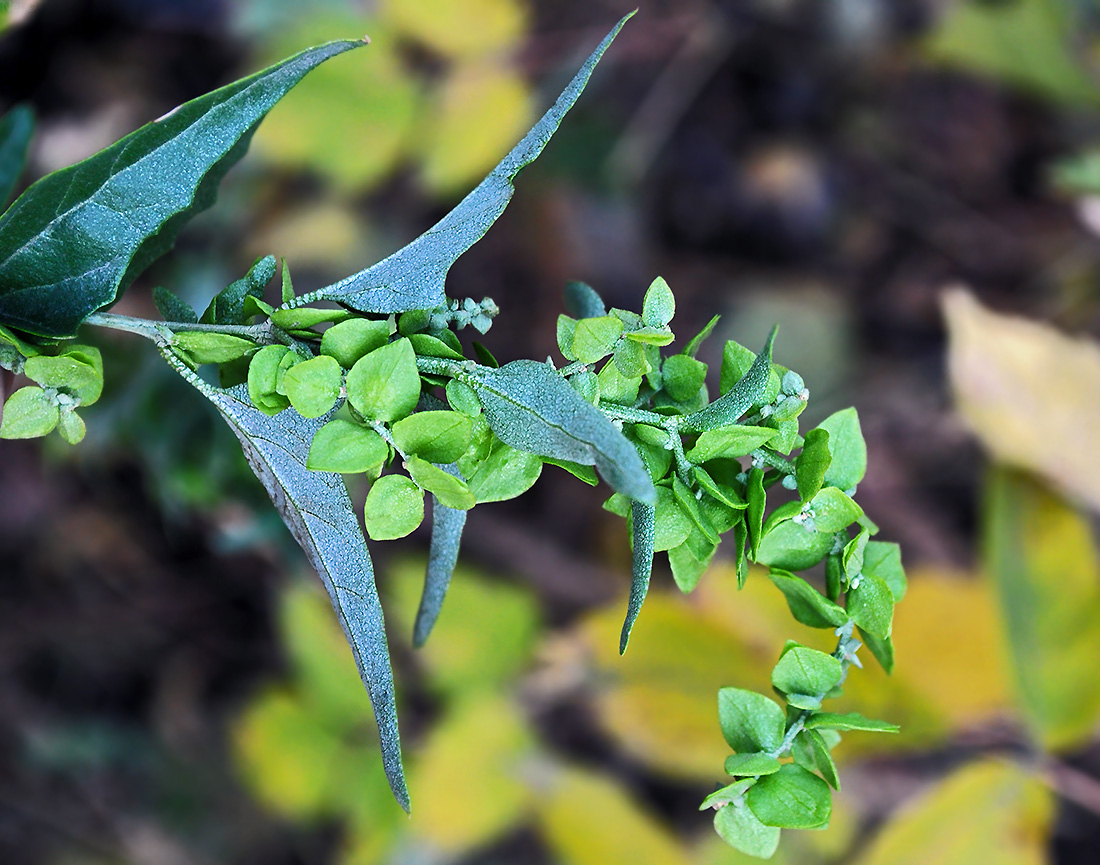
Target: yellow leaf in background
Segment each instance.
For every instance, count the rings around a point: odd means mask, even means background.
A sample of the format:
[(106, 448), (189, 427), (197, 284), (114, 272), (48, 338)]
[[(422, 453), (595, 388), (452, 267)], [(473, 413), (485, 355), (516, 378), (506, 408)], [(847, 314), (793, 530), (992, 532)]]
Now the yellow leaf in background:
[(671, 832), (638, 806), (621, 787), (595, 774), (577, 769), (560, 771), (550, 784), (550, 789), (539, 796), (537, 817), (542, 835), (561, 865), (660, 865), (688, 865), (689, 859)]
[(524, 4), (516, 0), (382, 0), (380, 12), (381, 17), (404, 35), (420, 42), (442, 55), (453, 58), (474, 58), (501, 52), (513, 47), (526, 31), (528, 14)]
[(1006, 0), (991, 5), (973, 0), (961, 0), (950, 5), (939, 26), (928, 41), (927, 49), (934, 59), (998, 79), (1047, 98), (1073, 105), (1095, 105), (1097, 100), (1095, 84), (1082, 61), (1075, 59), (1072, 47), (1074, 21), (1072, 5), (1060, 0)]
[(1082, 500), (1097, 510), (1100, 506), (1100, 346), (1091, 341), (1069, 337), (1047, 325), (988, 311), (966, 292), (956, 289), (943, 297), (949, 336), (949, 370), (959, 412), (995, 460), (1032, 471), (1050, 480), (1072, 498)]
[(526, 132), (533, 118), (532, 101), (528, 86), (521, 76), (505, 67), (492, 65), (460, 65), (454, 69), (435, 96), (433, 110), (428, 112), (423, 138), (421, 179), (425, 186), (436, 192), (467, 191), (466, 187), (478, 182)]
[[(280, 690), (273, 690), (253, 701), (236, 725), (233, 736), (238, 764), (249, 787), (264, 802), (278, 812), (294, 817), (308, 819), (330, 814), (329, 787), (333, 770), (344, 756), (341, 740), (317, 722), (317, 718), (288, 693)], [(375, 770), (381, 774), (380, 764)]]
[(310, 584), (301, 580), (285, 590), (280, 602), (279, 627), (281, 638), (294, 669), (296, 686), (306, 707), (312, 714), (316, 724), (339, 736), (361, 727), (364, 738), (376, 736), (371, 704), (361, 680), (345, 636), (337, 620), (326, 592), (313, 580)]
[(430, 732), (427, 741), (415, 751), (415, 765), (410, 771), (410, 788), (416, 792), (410, 827), (415, 834), (449, 853), (460, 852), (489, 842), (522, 820), (534, 796), (525, 778), (525, 768), (535, 743), (525, 720), (509, 700), (485, 694), (471, 697), (454, 706)]
[(859, 865), (1027, 865), (1044, 865), (1047, 861), (1048, 836), (1053, 813), (1052, 796), (1040, 781), (1016, 766), (1005, 763), (984, 762), (966, 766), (906, 806), (883, 827), (866, 853), (858, 861)]
[(1072, 748), (1091, 738), (1100, 719), (1100, 690), (1097, 686), (1097, 666), (1100, 661), (1100, 559), (1088, 519), (1030, 477), (1005, 469), (993, 469), (987, 482), (983, 531), (984, 563), (998, 592), (1005, 620), (1014, 672), (1024, 711), (1039, 742), (1049, 749)]
[(280, 215), (277, 220), (264, 226), (262, 230), (250, 239), (250, 248), (257, 257), (271, 250), (278, 250), (278, 256), (290, 262), (295, 272), (311, 267), (328, 270), (345, 270), (361, 266), (363, 261), (383, 258), (389, 252), (381, 247), (372, 256), (370, 240), (363, 226), (364, 219), (347, 206), (333, 203), (301, 206)]
[[(475, 688), (495, 689), (520, 672), (530, 663), (539, 626), (537, 603), (528, 591), (502, 581), (486, 579), (467, 568), (458, 567), (455, 571), (437, 623), (427, 642), (414, 656), (423, 663), (429, 682), (436, 688), (448, 693), (467, 694)], [(388, 569), (389, 576), (381, 590), (391, 632), (407, 644), (411, 643), (412, 628), (424, 580), (424, 563), (406, 562)]]
[(307, 169), (330, 181), (337, 189), (350, 194), (368, 188), (389, 173), (406, 152), (422, 103), (421, 84), (404, 69), (393, 38), (374, 20), (356, 16), (311, 16), (281, 33), (278, 42), (265, 47), (265, 54), (272, 57), (288, 56), (306, 45), (370, 34), (372, 43), (358, 58), (339, 58), (303, 79), (261, 125), (254, 139), (257, 150), (269, 159), (295, 169)]
[(987, 581), (928, 570), (915, 570), (909, 574), (909, 590), (895, 611), (893, 637), (900, 667), (895, 674), (903, 677), (919, 696), (926, 700), (956, 728), (981, 722), (1010, 708), (1013, 701), (1009, 679), (1009, 666), (997, 598)]

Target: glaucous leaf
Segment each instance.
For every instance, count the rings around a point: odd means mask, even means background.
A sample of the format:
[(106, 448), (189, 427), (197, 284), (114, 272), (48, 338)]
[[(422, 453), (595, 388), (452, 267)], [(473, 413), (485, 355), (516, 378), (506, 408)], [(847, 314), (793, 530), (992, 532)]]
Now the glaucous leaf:
[(310, 471), (305, 464), (309, 445), (322, 423), (306, 419), (291, 411), (272, 418), (251, 406), (244, 385), (225, 392), (211, 387), (171, 356), (165, 356), (171, 365), (216, 406), (240, 441), (246, 458), (291, 532), (324, 583), (352, 649), (361, 678), (368, 691), (380, 734), (384, 769), (395, 797), (406, 811), (410, 804), (402, 766), (395, 696), (382, 609), (378, 599), (372, 563), (348, 493), (339, 474)]
[(602, 299), (597, 292), (588, 285), (581, 282), (568, 282), (565, 289), (565, 304), (569, 313), (576, 318), (592, 318), (601, 317), (607, 314), (607, 309)]
[(519, 450), (596, 467), (604, 479), (615, 489), (634, 499), (651, 503), (655, 502), (655, 490), (635, 448), (600, 411), (586, 402), (548, 365), (529, 360), (516, 360), (497, 369), (478, 367), (468, 372), (462, 380), (475, 390), (494, 433), (507, 444)]
[(700, 411), (681, 417), (680, 428), (689, 432), (694, 431), (699, 432), (736, 423), (746, 410), (759, 401), (767, 389), (771, 372), (771, 358), (773, 344), (778, 328), (772, 330), (764, 347), (743, 377), (723, 395)]
[(657, 508), (638, 501), (632, 501), (630, 527), (632, 546), (632, 580), (627, 612), (620, 637), (619, 650), (621, 654), (625, 653), (632, 629), (648, 591), (652, 571), (655, 543), (655, 525)]
[(424, 645), (438, 618), (457, 562), (462, 535), (466, 520), (466, 510), (455, 509), (444, 506), (433, 495), (432, 502), (432, 528), (428, 564), (426, 570), (424, 586), (413, 629), (413, 644), (417, 649)]
[(586, 85), (596, 65), (629, 16), (616, 25), (587, 60), (550, 109), (479, 185), (437, 224), (407, 246), (380, 262), (335, 284), (295, 299), (294, 304), (300, 305), (320, 299), (333, 300), (359, 311), (381, 313), (434, 308), (445, 303), (444, 280), (449, 269), (462, 253), (480, 239), (505, 209), (514, 192), (513, 180), (519, 171), (539, 155)]
[(71, 337), (87, 316), (108, 305), (147, 266), (171, 247), (183, 223), (213, 203), (218, 183), (230, 167), (243, 156), (252, 133), (264, 116), (306, 73), (329, 58), (363, 45), (362, 41), (342, 41), (311, 48), (254, 75), (186, 103), (80, 163), (46, 176), (28, 188), (0, 219), (0, 321), (38, 336)]

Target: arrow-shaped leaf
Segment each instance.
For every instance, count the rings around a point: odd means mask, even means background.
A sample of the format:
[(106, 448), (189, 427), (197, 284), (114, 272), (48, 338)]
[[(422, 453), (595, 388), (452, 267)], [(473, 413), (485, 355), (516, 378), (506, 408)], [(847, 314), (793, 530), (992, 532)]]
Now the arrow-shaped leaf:
[(364, 44), (358, 41), (339, 41), (308, 49), (263, 71), (191, 101), (78, 164), (46, 176), (28, 188), (0, 218), (0, 322), (40, 336), (72, 337), (87, 316), (112, 303), (137, 274), (170, 248), (184, 223), (214, 202), (218, 185), (228, 169), (244, 155), (253, 131), (265, 115), (306, 73), (327, 59)]
[(31, 109), (24, 105), (17, 105), (0, 118), (0, 208), (5, 204), (24, 166), (28, 146), (34, 131), (34, 116)]
[(587, 60), (552, 106), (539, 121), (478, 186), (438, 223), (411, 243), (382, 261), (335, 284), (296, 298), (293, 306), (329, 299), (363, 312), (386, 313), (435, 308), (445, 302), (444, 282), (449, 269), (460, 256), (484, 235), (506, 208), (514, 192), (514, 180), (520, 170), (537, 158), (585, 87), (596, 65), (631, 13), (618, 22)]
[(166, 354), (168, 361), (215, 405), (239, 439), (246, 458), (287, 525), (325, 585), (352, 649), (359, 672), (368, 691), (380, 734), (383, 763), (393, 793), (404, 809), (409, 810), (409, 798), (403, 771), (393, 677), (389, 658), (382, 607), (377, 593), (371, 558), (341, 475), (310, 470), (305, 466), (310, 442), (327, 418), (308, 420), (289, 409), (269, 418), (250, 404), (246, 385), (223, 391), (206, 384), (172, 356)]
[(484, 408), (486, 418), (494, 433), (504, 442), (514, 448), (541, 456), (595, 466), (606, 481), (616, 490), (631, 498), (651, 504), (656, 503), (656, 491), (636, 449), (602, 412), (587, 402), (551, 366), (531, 360), (516, 360), (496, 369), (478, 366), (464, 374), (464, 382), (473, 387)]

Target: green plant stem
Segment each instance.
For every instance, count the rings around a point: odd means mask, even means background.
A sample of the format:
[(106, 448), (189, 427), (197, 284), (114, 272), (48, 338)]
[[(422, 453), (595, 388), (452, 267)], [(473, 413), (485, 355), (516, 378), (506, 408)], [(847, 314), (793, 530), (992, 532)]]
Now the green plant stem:
[(214, 324), (182, 322), (162, 322), (109, 313), (95, 313), (85, 320), (86, 324), (138, 334), (159, 344), (170, 344), (172, 338), (176, 333), (187, 332), (210, 332), (242, 337), (263, 345), (287, 342), (291, 338), (269, 321), (253, 325)]
[(608, 403), (601, 403), (599, 407), (610, 419), (633, 423), (641, 423), (656, 426), (668, 430), (675, 428), (677, 419), (673, 416), (661, 415), (651, 411)]

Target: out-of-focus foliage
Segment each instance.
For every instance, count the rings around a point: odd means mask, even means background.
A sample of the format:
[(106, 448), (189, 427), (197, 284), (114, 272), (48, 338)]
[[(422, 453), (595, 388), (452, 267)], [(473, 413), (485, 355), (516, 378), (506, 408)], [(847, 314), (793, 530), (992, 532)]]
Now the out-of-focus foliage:
[(857, 860), (858, 865), (970, 865), (979, 862), (989, 865), (1041, 865), (1047, 861), (1047, 837), (1053, 820), (1053, 801), (1049, 790), (1035, 776), (1012, 764), (987, 761), (968, 765), (938, 784), (901, 810), (876, 838), (867, 852)]
[(963, 290), (947, 293), (944, 305), (950, 341), (948, 366), (959, 412), (996, 461), (1034, 472), (1095, 509), (1100, 509), (1100, 413), (1100, 347), (1093, 341), (1067, 336), (1044, 324), (989, 311)]
[(950, 5), (939, 27), (929, 38), (927, 48), (931, 57), (937, 61), (992, 77), (1031, 92), (1040, 97), (1070, 106), (1097, 108), (1100, 103), (1100, 92), (1083, 59), (1074, 53), (1071, 41), (1086, 11), (1065, 0), (1005, 0), (991, 3), (978, 0), (958, 0)]
[(1021, 704), (1038, 741), (1046, 748), (1056, 750), (1081, 746), (1091, 738), (1100, 720), (1100, 689), (1096, 688), (1096, 666), (1100, 653), (1100, 559), (1087, 518), (1032, 478), (1006, 469), (993, 469), (988, 482), (985, 506), (985, 566), (995, 582), (1001, 601)]
[[(328, 180), (339, 192), (354, 193), (370, 189), (399, 167), (412, 164), (426, 190), (447, 196), (467, 191), (530, 126), (534, 104), (528, 83), (514, 68), (514, 56), (526, 34), (528, 13), (523, 0), (423, 0), (379, 3), (368, 16), (354, 2), (314, 2), (291, 9), (260, 10), (267, 4), (251, 3), (239, 13), (243, 25), (258, 31), (264, 57), (282, 57), (295, 46), (325, 41), (332, 32), (372, 38), (367, 65), (335, 64), (304, 83), (256, 135), (257, 150), (287, 167), (308, 170)], [(431, 56), (430, 64), (413, 58), (417, 54)]]

